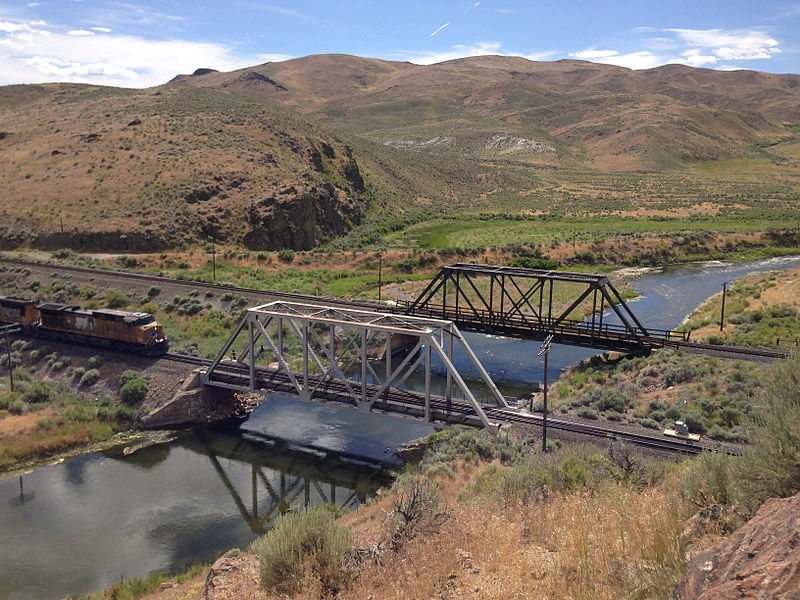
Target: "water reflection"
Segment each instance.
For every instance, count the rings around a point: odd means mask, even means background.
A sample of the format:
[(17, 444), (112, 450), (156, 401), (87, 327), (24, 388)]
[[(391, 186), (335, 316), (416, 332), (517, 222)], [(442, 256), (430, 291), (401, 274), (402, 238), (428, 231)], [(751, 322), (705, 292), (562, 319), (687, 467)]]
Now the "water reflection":
[(20, 478), (0, 479), (0, 500), (5, 508), (0, 513), (0, 599), (61, 598), (69, 594), (85, 594), (102, 589), (115, 580), (156, 571), (172, 572), (196, 562), (208, 562), (230, 547), (244, 547), (270, 527), (276, 517), (290, 508), (329, 502), (348, 508), (357, 506), (387, 482), (387, 475), (374, 464), (353, 465), (341, 461), (268, 446), (242, 437), (238, 431), (189, 433), (178, 441), (125, 456), (121, 450), (86, 455), (61, 464), (40, 468)]

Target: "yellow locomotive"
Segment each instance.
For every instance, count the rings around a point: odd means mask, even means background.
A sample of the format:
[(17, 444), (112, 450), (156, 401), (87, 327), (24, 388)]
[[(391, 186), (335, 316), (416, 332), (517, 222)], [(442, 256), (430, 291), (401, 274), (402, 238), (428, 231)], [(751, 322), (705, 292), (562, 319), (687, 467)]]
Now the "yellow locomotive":
[(169, 343), (163, 332), (163, 327), (157, 323), (151, 314), (142, 312), (130, 312), (106, 309), (84, 309), (78, 306), (54, 303), (37, 304), (32, 300), (10, 297), (0, 297), (0, 322), (21, 324), (24, 332), (31, 335), (73, 342), (88, 343), (153, 355), (159, 355), (167, 352)]

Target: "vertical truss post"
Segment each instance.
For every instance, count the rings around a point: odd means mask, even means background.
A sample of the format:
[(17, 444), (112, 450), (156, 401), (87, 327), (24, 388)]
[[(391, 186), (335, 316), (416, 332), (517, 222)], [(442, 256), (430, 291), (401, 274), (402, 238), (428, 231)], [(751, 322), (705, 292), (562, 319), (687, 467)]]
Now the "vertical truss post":
[(361, 347), (360, 351), (361, 361), (361, 401), (366, 403), (368, 401), (367, 384), (367, 370), (368, 366), (367, 359), (367, 332), (366, 328), (362, 328), (361, 335)]
[[(452, 375), (449, 369), (447, 370), (446, 393), (446, 399), (450, 402), (452, 398)], [(447, 346), (447, 355), (448, 359), (452, 362), (453, 343), (453, 336), (451, 332), (447, 337), (448, 341)]]
[(282, 358), (283, 352), (283, 319), (279, 317), (277, 321), (278, 331), (278, 353)]
[(493, 302), (494, 292), (495, 276), (493, 273), (490, 277), (489, 303), (489, 315), (490, 323), (494, 325), (494, 306)]
[[(386, 368), (385, 381), (387, 385), (390, 381), (392, 370), (392, 353), (391, 340), (392, 336), (391, 332), (387, 332), (386, 335), (385, 366)], [(388, 386), (385, 395), (385, 397), (388, 396)]]
[(426, 355), (425, 362), (425, 422), (431, 422), (431, 349), (431, 345), (426, 343), (425, 350)]
[(455, 318), (458, 319), (459, 317), (459, 292), (463, 293), (460, 287), (460, 271), (457, 271), (455, 277), (455, 311), (456, 315)]
[(302, 332), (303, 354), (303, 400), (310, 400), (309, 387), (309, 349), (308, 326), (308, 321), (303, 320)]
[(254, 340), (254, 330), (252, 318), (248, 324), (248, 330), (249, 374), (249, 387), (251, 391), (255, 391), (255, 363)]

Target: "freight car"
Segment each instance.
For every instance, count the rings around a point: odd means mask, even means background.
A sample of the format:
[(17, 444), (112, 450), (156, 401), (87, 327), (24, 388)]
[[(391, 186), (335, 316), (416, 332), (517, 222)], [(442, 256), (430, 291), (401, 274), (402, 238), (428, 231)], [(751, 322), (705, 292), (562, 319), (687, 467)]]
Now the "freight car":
[(102, 309), (90, 310), (71, 305), (48, 303), (37, 305), (35, 301), (10, 297), (0, 297), (0, 322), (21, 324), (25, 333), (36, 336), (74, 342), (89, 343), (153, 355), (164, 354), (168, 349), (168, 340), (164, 335), (162, 326), (148, 313)]

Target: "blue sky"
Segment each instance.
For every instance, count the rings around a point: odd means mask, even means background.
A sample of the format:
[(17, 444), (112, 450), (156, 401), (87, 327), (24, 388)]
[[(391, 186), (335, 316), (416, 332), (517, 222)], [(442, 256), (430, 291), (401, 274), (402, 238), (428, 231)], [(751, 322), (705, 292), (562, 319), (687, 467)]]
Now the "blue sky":
[(485, 54), (517, 55), (534, 60), (582, 59), (640, 69), (674, 62), (713, 69), (751, 69), (777, 73), (800, 73), (800, 1), (704, 0), (664, 2), (617, 0), (571, 3), (552, 0), (529, 2), (518, 0), (419, 1), (387, 2), (381, 0), (271, 1), (242, 0), (181, 2), (174, 0), (106, 1), (94, 0), (5, 0), (0, 6), (0, 84), (69, 81), (136, 87), (156, 85), (200, 67), (228, 70), (317, 53), (342, 53), (427, 64), (455, 58)]

